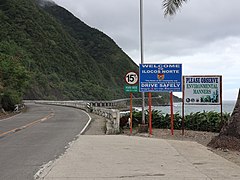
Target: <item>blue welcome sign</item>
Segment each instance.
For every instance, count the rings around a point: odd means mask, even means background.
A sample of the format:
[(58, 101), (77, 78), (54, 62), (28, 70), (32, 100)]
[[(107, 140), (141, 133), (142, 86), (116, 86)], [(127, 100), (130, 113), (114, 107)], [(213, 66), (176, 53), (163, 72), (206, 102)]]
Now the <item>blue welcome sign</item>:
[(142, 92), (181, 92), (182, 90), (182, 64), (140, 64), (139, 67), (139, 76), (140, 74), (139, 81), (139, 91)]

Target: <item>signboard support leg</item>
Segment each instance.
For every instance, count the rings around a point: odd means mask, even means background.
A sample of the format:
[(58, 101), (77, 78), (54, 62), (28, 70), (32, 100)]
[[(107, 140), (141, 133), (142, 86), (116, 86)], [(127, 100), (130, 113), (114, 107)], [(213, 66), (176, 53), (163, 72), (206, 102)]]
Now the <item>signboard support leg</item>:
[(174, 120), (173, 107), (173, 94), (174, 93), (170, 92), (170, 102), (171, 116), (171, 135), (174, 135)]
[(222, 96), (222, 76), (220, 76), (220, 104), (221, 118), (222, 123), (223, 121), (223, 109)]
[(142, 94), (142, 125), (145, 125), (145, 95), (143, 91)]
[(185, 95), (184, 90), (185, 90), (184, 81), (184, 76), (182, 81), (183, 83), (182, 98), (182, 137), (184, 135), (184, 131), (185, 127), (183, 126), (185, 126), (184, 122), (185, 118), (185, 105), (184, 107), (185, 103), (184, 105), (185, 101), (184, 103), (185, 96), (184, 98)]
[(184, 107), (185, 109), (184, 102), (184, 98), (182, 101), (182, 136), (184, 135), (185, 123), (184, 125), (185, 116)]
[(132, 134), (132, 126), (133, 122), (132, 115), (132, 91), (130, 94), (130, 134)]
[(152, 101), (151, 92), (148, 93), (148, 97), (149, 111), (149, 134), (152, 135), (152, 111), (151, 107), (152, 105)]

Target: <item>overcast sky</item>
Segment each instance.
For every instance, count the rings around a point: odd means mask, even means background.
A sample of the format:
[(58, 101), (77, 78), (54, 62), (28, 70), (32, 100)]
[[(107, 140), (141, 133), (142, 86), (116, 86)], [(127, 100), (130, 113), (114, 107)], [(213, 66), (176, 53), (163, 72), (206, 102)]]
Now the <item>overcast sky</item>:
[[(162, 0), (143, 0), (144, 4), (144, 38), (144, 63), (179, 63), (183, 64), (183, 75), (223, 75), (223, 100), (236, 100), (240, 83), (240, 0), (190, 0), (174, 17), (168, 18), (163, 18)], [(66, 8), (76, 16), (90, 26), (98, 29), (109, 36), (138, 64), (140, 63), (139, 22), (139, 4), (140, 0), (54, 0), (57, 4)]]

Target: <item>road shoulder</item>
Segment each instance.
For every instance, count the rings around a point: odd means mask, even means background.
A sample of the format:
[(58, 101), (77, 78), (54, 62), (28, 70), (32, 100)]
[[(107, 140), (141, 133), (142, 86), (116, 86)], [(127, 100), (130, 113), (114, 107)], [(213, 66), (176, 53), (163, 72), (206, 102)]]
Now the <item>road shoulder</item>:
[(92, 119), (91, 123), (89, 125), (85, 131), (82, 135), (105, 135), (106, 129), (106, 122), (105, 118), (92, 113), (88, 113)]

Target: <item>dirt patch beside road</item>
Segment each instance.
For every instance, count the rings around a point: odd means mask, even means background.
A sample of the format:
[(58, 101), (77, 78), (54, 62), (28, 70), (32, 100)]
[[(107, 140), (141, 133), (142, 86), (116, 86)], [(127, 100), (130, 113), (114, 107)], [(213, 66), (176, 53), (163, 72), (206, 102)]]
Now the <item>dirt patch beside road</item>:
[(16, 115), (16, 113), (10, 112), (8, 112), (4, 113), (0, 112), (0, 120), (8, 118), (12, 116)]

